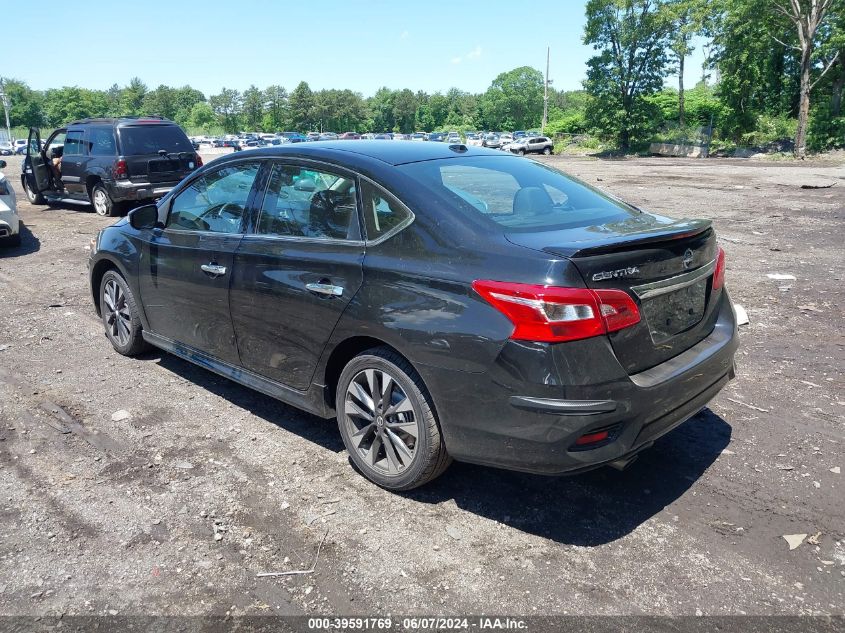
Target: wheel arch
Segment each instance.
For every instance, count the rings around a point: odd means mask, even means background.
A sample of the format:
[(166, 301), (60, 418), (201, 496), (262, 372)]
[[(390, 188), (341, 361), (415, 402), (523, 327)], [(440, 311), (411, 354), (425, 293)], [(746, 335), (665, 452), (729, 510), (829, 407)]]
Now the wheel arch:
[(354, 357), (367, 350), (379, 347), (388, 348), (403, 358), (419, 373), (413, 362), (400, 350), (384, 340), (370, 336), (352, 336), (341, 341), (332, 349), (326, 361), (324, 369), (321, 374), (323, 379), (325, 399), (327, 406), (334, 411), (337, 386), (338, 380), (344, 368)]
[(128, 284), (128, 279), (126, 273), (120, 265), (115, 261), (107, 257), (101, 257), (92, 267), (90, 275), (92, 297), (97, 315), (102, 317), (101, 308), (100, 288), (104, 275), (110, 270), (115, 270)]

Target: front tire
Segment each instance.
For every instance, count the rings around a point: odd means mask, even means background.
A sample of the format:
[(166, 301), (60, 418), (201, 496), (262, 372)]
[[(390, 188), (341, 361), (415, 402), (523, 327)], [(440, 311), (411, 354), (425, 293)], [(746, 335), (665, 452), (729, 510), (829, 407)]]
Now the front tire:
[(40, 192), (32, 190), (30, 186), (28, 178), (24, 176), (23, 181), (23, 186), (25, 194), (29, 202), (34, 205), (43, 205), (46, 203), (46, 199), (44, 197)]
[(101, 315), (105, 330), (106, 336), (116, 351), (122, 355), (129, 356), (134, 356), (144, 351), (149, 347), (142, 337), (142, 327), (136, 302), (129, 286), (120, 274), (114, 270), (109, 270), (103, 276), (100, 289), (100, 301)]
[(451, 463), (438, 423), (432, 400), (421, 378), (407, 360), (389, 348), (380, 347), (366, 351), (352, 359), (343, 370), (337, 384), (336, 407), (339, 429), (352, 462), (363, 475), (381, 487), (394, 491), (404, 491), (418, 487), (438, 477)]
[(522, 149), (521, 149), (517, 152), (519, 156), (524, 156), (526, 152)]
[(0, 247), (7, 247), (12, 248), (21, 246), (22, 241), (20, 233), (17, 234), (1, 238), (0, 239)]
[(119, 215), (118, 205), (113, 201), (107, 190), (102, 183), (97, 183), (92, 188), (90, 194), (90, 201), (96, 213), (101, 216), (106, 217), (113, 217)]

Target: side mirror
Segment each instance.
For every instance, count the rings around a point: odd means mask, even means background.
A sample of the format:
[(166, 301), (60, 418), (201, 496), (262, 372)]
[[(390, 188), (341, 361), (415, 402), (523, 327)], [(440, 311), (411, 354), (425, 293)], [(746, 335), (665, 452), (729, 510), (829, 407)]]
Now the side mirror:
[(296, 191), (300, 191), (311, 192), (316, 191), (317, 187), (316, 183), (313, 179), (307, 178), (301, 178), (295, 183), (294, 188)]
[(6, 161), (2, 160), (0, 160), (0, 169), (8, 167)]
[(153, 204), (139, 207), (129, 212), (128, 217), (130, 225), (137, 230), (153, 229), (159, 226), (158, 213), (158, 207)]

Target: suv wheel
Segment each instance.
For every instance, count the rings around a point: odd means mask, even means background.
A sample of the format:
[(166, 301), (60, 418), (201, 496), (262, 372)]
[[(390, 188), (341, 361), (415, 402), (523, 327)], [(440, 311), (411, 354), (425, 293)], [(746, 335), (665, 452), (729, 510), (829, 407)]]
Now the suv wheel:
[(519, 156), (524, 156), (526, 152), (525, 151), (524, 149), (519, 149), (517, 153), (518, 153)]
[(34, 205), (42, 205), (46, 203), (46, 199), (44, 197), (40, 192), (32, 190), (30, 186), (28, 178), (24, 177), (23, 180), (23, 187), (27, 198), (30, 203)]
[(112, 217), (119, 214), (118, 205), (113, 202), (108, 192), (102, 183), (98, 183), (91, 189), (90, 196), (90, 200), (96, 213), (101, 216), (108, 217)]
[(442, 438), (431, 398), (420, 376), (402, 356), (387, 348), (376, 348), (367, 351), (352, 359), (343, 370), (337, 385), (336, 408), (339, 427), (345, 445), (354, 464), (363, 475), (378, 485), (390, 490), (399, 491), (408, 490), (422, 485), (442, 474), (451, 462)]
[(108, 270), (102, 278), (100, 290), (100, 298), (101, 314), (107, 338), (118, 353), (127, 356), (134, 356), (146, 350), (149, 345), (142, 339), (142, 326), (134, 297), (128, 285), (121, 275), (114, 270)]
[(552, 149), (548, 146), (544, 147), (542, 154), (543, 153), (544, 155), (548, 155), (552, 154)]

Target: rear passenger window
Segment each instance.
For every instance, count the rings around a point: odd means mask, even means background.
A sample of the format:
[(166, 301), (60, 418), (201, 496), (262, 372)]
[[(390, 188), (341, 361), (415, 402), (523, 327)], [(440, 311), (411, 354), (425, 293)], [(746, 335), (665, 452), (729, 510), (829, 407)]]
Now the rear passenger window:
[(89, 129), (88, 138), (88, 142), (90, 154), (94, 156), (115, 156), (117, 153), (113, 129), (110, 127), (95, 127)]
[(82, 141), (82, 136), (84, 134), (80, 131), (67, 132), (63, 152), (63, 156), (81, 155), (85, 153)]
[(412, 218), (411, 212), (391, 194), (369, 182), (363, 182), (362, 187), (365, 223), (368, 241), (376, 240), (405, 223)]
[(297, 237), (314, 239), (359, 240), (355, 181), (348, 177), (321, 170), (289, 164), (277, 163), (273, 168), (264, 199), (255, 232), (258, 236)]

